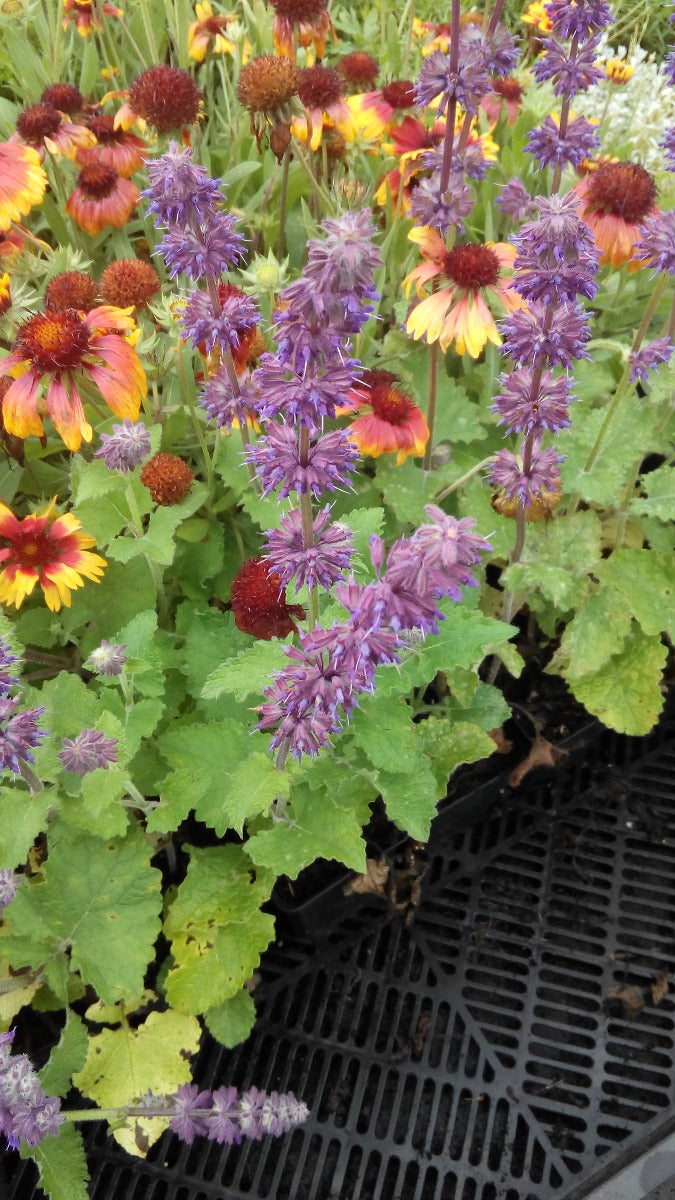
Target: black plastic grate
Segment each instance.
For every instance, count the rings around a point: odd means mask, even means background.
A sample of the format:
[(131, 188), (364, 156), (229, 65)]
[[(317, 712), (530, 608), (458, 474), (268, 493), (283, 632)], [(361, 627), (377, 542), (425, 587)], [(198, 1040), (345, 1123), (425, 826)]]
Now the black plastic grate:
[[(312, 1119), (287, 1138), (223, 1149), (200, 1140), (188, 1149), (170, 1135), (155, 1145), (147, 1161), (129, 1160), (101, 1130), (90, 1141), (94, 1200), (397, 1200), (577, 1200), (605, 1172), (670, 1130), (675, 1096), (675, 1007), (671, 994), (654, 1004), (649, 987), (664, 969), (675, 970), (675, 760), (672, 722), (663, 721), (657, 732), (641, 742), (604, 733), (523, 797), (499, 780), (441, 812), (434, 825), (421, 903), (410, 923), (372, 897), (349, 897), (331, 905), (342, 915), (327, 934), (324, 905), (317, 904), (323, 934), (314, 941), (290, 934), (266, 955), (255, 1033), (245, 1045), (230, 1053), (205, 1040), (194, 1075), (205, 1086), (228, 1084), (293, 1090), (309, 1104)], [(644, 1008), (630, 1020), (610, 990), (636, 986), (644, 992)], [(31, 1196), (29, 1168), (21, 1165), (10, 1182), (10, 1200)]]

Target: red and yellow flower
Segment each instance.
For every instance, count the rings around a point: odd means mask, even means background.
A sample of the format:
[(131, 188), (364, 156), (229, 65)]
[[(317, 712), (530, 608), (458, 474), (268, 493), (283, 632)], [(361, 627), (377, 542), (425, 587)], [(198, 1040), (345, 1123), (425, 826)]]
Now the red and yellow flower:
[(12, 303), (11, 298), (10, 277), (8, 273), (0, 274), (0, 318), (10, 309)]
[(57, 612), (62, 606), (71, 607), (71, 591), (84, 586), (84, 578), (99, 582), (107, 561), (91, 551), (96, 541), (83, 531), (79, 520), (71, 513), (56, 515), (54, 499), (44, 510), (21, 519), (17, 518), (6, 505), (0, 503), (0, 602), (19, 608), (38, 584), (42, 589), (48, 608)]
[(97, 5), (95, 10), (92, 0), (64, 0), (62, 28), (66, 29), (74, 22), (78, 33), (83, 37), (101, 30), (102, 24), (99, 14), (120, 19), (123, 15), (123, 10), (105, 0)]
[(298, 94), (305, 110), (305, 116), (295, 118), (291, 123), (291, 132), (302, 141), (309, 141), (310, 148), (315, 151), (320, 147), (324, 128), (324, 117), (328, 128), (333, 123), (344, 136), (348, 136), (352, 125), (350, 109), (344, 96), (343, 85), (338, 72), (320, 65), (300, 70)]
[(122, 177), (114, 167), (98, 162), (83, 167), (78, 176), (76, 187), (66, 203), (66, 210), (81, 227), (93, 237), (109, 226), (121, 228), (129, 218), (140, 197), (139, 189), (128, 179)]
[(413, 83), (407, 80), (394, 80), (380, 89), (350, 96), (347, 100), (354, 122), (360, 133), (366, 140), (374, 140), (380, 138), (390, 127), (393, 120), (400, 111), (412, 108), (416, 104)]
[(44, 196), (47, 184), (47, 178), (36, 149), (16, 142), (0, 142), (0, 231), (7, 230), (13, 221), (18, 221), (34, 206), (40, 204)]
[(603, 161), (572, 189), (580, 201), (579, 215), (592, 231), (600, 253), (600, 265), (608, 263), (617, 268), (627, 262), (629, 272), (638, 271), (643, 264), (633, 258), (635, 244), (641, 237), (641, 227), (647, 219), (660, 213), (656, 201), (656, 186), (653, 176), (638, 163), (625, 163), (613, 161)]
[(84, 125), (73, 122), (53, 107), (42, 103), (30, 105), (19, 113), (16, 124), (17, 137), (36, 150), (42, 162), (46, 152), (56, 158), (64, 156), (70, 160), (74, 157), (79, 147), (94, 145), (94, 135)]
[(548, 13), (546, 4), (540, 0), (534, 0), (528, 6), (521, 17), (521, 21), (532, 29), (533, 32), (542, 33), (547, 34), (551, 32), (553, 27), (551, 19)]
[[(200, 0), (195, 6), (195, 13), (197, 20), (191, 23), (188, 30), (188, 52), (191, 59), (199, 63), (203, 62), (209, 49), (212, 48), (214, 53), (236, 55), (238, 44), (227, 36), (227, 26), (238, 20), (234, 13), (215, 15), (210, 0)], [(251, 52), (251, 44), (246, 37), (243, 43), (243, 61), (247, 62)]]
[(328, 34), (334, 33), (331, 18), (323, 0), (271, 0), (275, 13), (273, 28), (274, 45), (276, 54), (295, 60), (294, 33), (298, 44), (308, 52), (307, 61), (312, 62), (311, 46), (319, 59), (323, 58)]
[(113, 116), (98, 114), (88, 119), (88, 128), (92, 135), (92, 143), (76, 150), (75, 161), (80, 168), (100, 164), (114, 168), (122, 178), (129, 178), (143, 166), (148, 147), (147, 142), (129, 130), (116, 125)]
[(523, 307), (524, 301), (512, 288), (510, 279), (503, 273), (512, 268), (516, 252), (514, 247), (507, 243), (470, 243), (448, 250), (440, 234), (429, 227), (417, 227), (408, 236), (419, 245), (424, 261), (407, 276), (403, 284), (407, 296), (414, 283), (418, 295), (424, 296), (423, 284), (445, 278), (448, 282), (416, 305), (409, 314), (406, 325), (408, 333), (416, 340), (423, 339), (428, 343), (439, 342), (444, 353), (454, 341), (457, 354), (478, 358), (488, 341), (498, 346), (502, 341), (488, 303), (496, 304), (503, 311)]
[(365, 371), (358, 383), (349, 394), (349, 404), (337, 410), (337, 415), (348, 415), (355, 411), (368, 410), (351, 424), (348, 430), (349, 437), (364, 455), (375, 457), (390, 453), (397, 453), (396, 464), (400, 465), (410, 456), (423, 455), (429, 436), (429, 430), (423, 414), (410, 397), (394, 386), (398, 381), (398, 376), (385, 370), (372, 369)]
[[(42, 413), (47, 415), (69, 450), (78, 451), (82, 440), (91, 441), (92, 429), (85, 416), (78, 384), (87, 378), (97, 387), (105, 402), (116, 416), (136, 420), (146, 389), (145, 373), (136, 352), (125, 336), (135, 333), (135, 324), (130, 311), (100, 305), (86, 314), (75, 310), (51, 311), (33, 316), (18, 329), (15, 349), (0, 362), (0, 377), (10, 375), (12, 382), (3, 399), (3, 416), (7, 431), (19, 437), (42, 436), (44, 432)], [(46, 392), (42, 392), (43, 376), (46, 380)]]

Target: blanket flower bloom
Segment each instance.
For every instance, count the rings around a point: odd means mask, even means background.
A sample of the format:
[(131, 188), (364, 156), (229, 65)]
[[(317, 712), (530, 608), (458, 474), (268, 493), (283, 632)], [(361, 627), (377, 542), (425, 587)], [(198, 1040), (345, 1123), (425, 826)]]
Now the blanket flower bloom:
[(122, 177), (115, 168), (99, 161), (82, 168), (78, 176), (76, 187), (66, 203), (66, 210), (80, 226), (91, 236), (95, 236), (107, 227), (121, 228), (128, 220), (140, 196), (139, 189), (128, 179)]
[(459, 355), (467, 353), (477, 359), (488, 340), (499, 347), (501, 339), (487, 301), (496, 302), (509, 311), (523, 306), (523, 301), (512, 288), (512, 281), (502, 274), (514, 265), (515, 249), (507, 243), (468, 244), (456, 246), (449, 251), (440, 235), (428, 226), (412, 229), (408, 237), (419, 245), (424, 261), (407, 276), (404, 285), (408, 295), (413, 282), (419, 295), (423, 295), (422, 285), (434, 279), (446, 278), (450, 283), (428, 296), (413, 308), (407, 319), (407, 331), (416, 341), (423, 337), (429, 344), (438, 340), (444, 353), (453, 342)]
[(17, 134), (21, 141), (33, 147), (43, 161), (46, 152), (57, 158), (64, 156), (70, 160), (74, 157), (79, 147), (93, 146), (95, 140), (93, 132), (84, 125), (70, 121), (60, 112), (53, 107), (43, 103), (31, 105), (20, 112), (16, 124)]
[(397, 453), (396, 465), (400, 465), (410, 456), (419, 456), (423, 454), (429, 435), (429, 430), (423, 414), (410, 397), (396, 387), (397, 377), (388, 371), (374, 369), (366, 371), (348, 395), (348, 405), (340, 409), (338, 415), (367, 410), (349, 426), (348, 435), (363, 454), (376, 457), (389, 453)]
[(212, 47), (214, 53), (236, 55), (236, 43), (227, 36), (227, 25), (236, 20), (235, 14), (215, 15), (210, 0), (198, 0), (195, 6), (195, 13), (197, 20), (191, 23), (188, 30), (188, 53), (190, 58), (197, 63), (204, 62), (208, 49)]
[(92, 0), (64, 0), (63, 17), (62, 25), (65, 30), (74, 22), (78, 35), (86, 37), (93, 32), (99, 32), (102, 28), (101, 13), (106, 17), (113, 17), (119, 20), (123, 15), (123, 10), (105, 0), (102, 4), (97, 4), (95, 9)]
[(147, 142), (129, 130), (115, 124), (114, 117), (98, 113), (87, 120), (87, 127), (95, 142), (79, 146), (75, 153), (75, 160), (80, 169), (96, 164), (113, 167), (122, 178), (129, 178), (144, 165)]
[(56, 516), (54, 499), (45, 509), (21, 519), (15, 516), (7, 506), (0, 504), (0, 601), (19, 608), (38, 584), (42, 590), (48, 607), (52, 611), (58, 611), (62, 606), (71, 607), (71, 591), (84, 586), (84, 577), (98, 582), (107, 563), (100, 555), (90, 552), (96, 541), (83, 531), (80, 523), (72, 513)]
[(23, 145), (17, 142), (1, 142), (0, 147), (0, 231), (7, 230), (13, 221), (18, 221), (29, 212), (32, 207), (41, 203), (45, 193), (47, 182), (47, 176), (41, 165), (38, 152), (32, 147)]
[[(42, 406), (69, 450), (78, 451), (82, 440), (91, 441), (92, 429), (85, 416), (77, 380), (87, 376), (99, 390), (105, 402), (116, 416), (137, 420), (141, 401), (146, 391), (146, 376), (136, 352), (123, 335), (135, 329), (130, 311), (99, 305), (86, 314), (71, 309), (36, 314), (19, 327), (14, 350), (0, 362), (0, 376), (11, 374), (13, 379), (3, 399), (3, 419), (8, 432), (20, 437), (43, 436)], [(44, 399), (39, 398), (43, 375), (48, 381)]]
[(323, 57), (327, 38), (333, 27), (330, 16), (323, 0), (270, 0), (275, 13), (273, 28), (274, 47), (277, 55), (294, 59), (293, 35), (296, 30), (298, 44), (306, 50), (312, 45), (319, 59)]
[(653, 176), (638, 163), (603, 162), (573, 189), (580, 202), (580, 216), (592, 231), (601, 256), (600, 264), (609, 263), (616, 269), (627, 262), (630, 273), (638, 270), (641, 265), (634, 252), (644, 222), (660, 213), (656, 203), (656, 186)]

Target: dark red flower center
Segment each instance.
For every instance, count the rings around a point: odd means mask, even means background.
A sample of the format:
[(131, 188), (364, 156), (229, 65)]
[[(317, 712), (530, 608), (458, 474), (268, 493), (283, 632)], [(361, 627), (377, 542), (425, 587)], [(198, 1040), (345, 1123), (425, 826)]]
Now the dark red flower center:
[(224, 16), (212, 16), (200, 23), (200, 28), (205, 31), (214, 36), (225, 30), (228, 22), (228, 18)]
[(399, 426), (406, 425), (415, 406), (410, 398), (393, 387), (385, 385), (378, 385), (370, 390), (368, 394), (368, 401), (373, 409), (374, 415), (392, 425)]
[(132, 83), (129, 92), (129, 102), (133, 111), (153, 124), (159, 132), (167, 132), (195, 122), (199, 112), (201, 94), (189, 73), (185, 69), (160, 64), (145, 71)]
[(45, 304), (47, 309), (51, 311), (60, 311), (72, 309), (87, 311), (93, 307), (96, 300), (97, 288), (95, 282), (86, 274), (74, 271), (62, 273), (54, 277), (48, 285), (45, 292)]
[(298, 94), (303, 104), (307, 109), (318, 108), (324, 110), (330, 105), (336, 102), (343, 95), (343, 86), (337, 71), (318, 65), (313, 67), (301, 69)]
[(305, 611), (300, 605), (287, 605), (285, 590), (278, 575), (269, 569), (268, 563), (263, 558), (254, 558), (245, 562), (232, 583), (231, 605), (237, 627), (242, 631), (264, 640), (274, 637), (285, 637), (297, 628), (293, 617), (305, 617)]
[(60, 559), (62, 547), (57, 542), (48, 532), (31, 529), (19, 532), (14, 538), (4, 538), (0, 539), (5, 545), (10, 547), (12, 552), (10, 561), (17, 563), (24, 569), (34, 569), (39, 572), (44, 568)]
[(641, 223), (653, 207), (656, 199), (656, 185), (653, 177), (647, 170), (637, 163), (614, 163), (610, 162), (601, 164), (589, 178), (587, 194), (587, 207), (622, 218), (630, 223)]
[(86, 324), (75, 310), (68, 310), (60, 312), (49, 312), (32, 317), (20, 327), (17, 337), (17, 347), (39, 372), (70, 371), (80, 366), (89, 347), (89, 331)]
[(376, 81), (379, 70), (378, 63), (371, 55), (363, 51), (355, 51), (344, 56), (338, 65), (338, 70), (342, 78), (351, 84), (371, 86)]
[(31, 144), (39, 145), (45, 137), (52, 136), (58, 129), (62, 122), (61, 114), (53, 108), (45, 104), (37, 104), (28, 107), (20, 113), (16, 123), (17, 131), (23, 140)]
[(41, 103), (70, 115), (81, 110), (84, 105), (84, 99), (79, 89), (72, 84), (60, 82), (50, 85), (42, 92)]
[(447, 277), (462, 288), (474, 291), (487, 286), (493, 286), (498, 282), (500, 271), (500, 264), (496, 253), (488, 247), (480, 244), (469, 244), (455, 247), (444, 255), (443, 270)]
[(121, 127), (115, 128), (113, 116), (99, 115), (90, 118), (87, 123), (89, 129), (95, 136), (99, 144), (118, 144), (124, 140), (125, 132)]
[(495, 77), (492, 81), (492, 88), (495, 93), (507, 100), (515, 102), (520, 102), (522, 95), (522, 88), (519, 82), (511, 77), (506, 76), (502, 77)]
[(81, 170), (78, 177), (78, 188), (90, 199), (96, 200), (109, 197), (113, 192), (119, 177), (115, 169), (102, 163), (92, 163)]
[(416, 103), (413, 83), (406, 80), (395, 80), (384, 86), (382, 90), (382, 97), (392, 108), (401, 109), (413, 107)]

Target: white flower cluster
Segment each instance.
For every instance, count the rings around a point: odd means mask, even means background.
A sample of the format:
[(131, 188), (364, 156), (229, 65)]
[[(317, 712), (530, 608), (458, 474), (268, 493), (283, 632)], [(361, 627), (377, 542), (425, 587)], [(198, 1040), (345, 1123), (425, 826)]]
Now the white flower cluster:
[(637, 161), (652, 173), (659, 175), (663, 172), (663, 153), (658, 144), (668, 127), (675, 124), (675, 89), (667, 81), (662, 67), (641, 46), (612, 48), (604, 37), (598, 48), (598, 58), (602, 64), (615, 58), (633, 67), (633, 75), (627, 83), (614, 83), (609, 80), (603, 80), (574, 99), (575, 112), (583, 112), (588, 118), (598, 121), (603, 152)]

